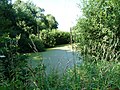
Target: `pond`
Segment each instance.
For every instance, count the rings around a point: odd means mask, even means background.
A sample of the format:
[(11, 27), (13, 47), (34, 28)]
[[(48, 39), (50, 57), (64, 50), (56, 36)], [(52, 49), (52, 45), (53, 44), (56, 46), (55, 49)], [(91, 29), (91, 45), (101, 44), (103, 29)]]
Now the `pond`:
[(73, 67), (75, 63), (76, 64), (78, 65), (81, 64), (82, 60), (80, 59), (80, 55), (76, 52), (73, 51), (71, 47), (71, 45), (62, 45), (64, 46), (59, 46), (54, 48), (50, 48), (48, 49), (44, 52), (36, 53), (31, 55), (30, 60), (31, 58), (30, 62), (31, 60), (30, 64), (31, 63), (33, 67), (37, 66), (40, 61), (43, 60), (43, 62), (46, 67), (46, 71), (49, 72), (53, 72), (51, 71), (56, 70), (63, 73), (64, 72), (68, 69)]

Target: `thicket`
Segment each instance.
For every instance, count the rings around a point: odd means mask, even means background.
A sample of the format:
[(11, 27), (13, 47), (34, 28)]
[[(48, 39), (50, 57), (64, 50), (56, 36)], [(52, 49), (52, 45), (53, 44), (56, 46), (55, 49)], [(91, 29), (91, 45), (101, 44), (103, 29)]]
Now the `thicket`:
[(45, 47), (41, 39), (38, 38), (38, 36), (32, 35), (31, 34), (29, 38), (25, 38), (25, 37), (19, 39), (18, 41), (18, 45), (19, 49), (18, 52), (23, 53), (29, 53), (36, 52), (40, 52), (45, 50)]
[[(3, 90), (12, 90), (7, 87), (6, 86), (6, 82), (10, 82), (9, 83), (14, 81), (15, 80), (21, 80), (21, 83), (24, 84), (26, 83), (26, 78), (23, 78), (28, 74), (27, 71), (26, 67), (27, 65), (27, 55), (21, 54), (18, 53), (18, 46), (17, 42), (18, 42), (16, 38), (12, 38), (12, 39), (8, 36), (4, 37), (1, 37), (0, 40), (1, 42), (0, 47), (1, 45), (0, 50), (0, 89)], [(6, 88), (5, 89), (1, 87), (4, 85), (2, 84), (4, 84)], [(20, 76), (22, 77), (19, 77)]]
[[(58, 23), (55, 18), (55, 17), (50, 14), (44, 15), (44, 9), (38, 7), (31, 2), (30, 1), (26, 2), (26, 3), (20, 0), (16, 0), (13, 4), (7, 0), (1, 0), (0, 3), (0, 21), (1, 19), (0, 24), (1, 28), (0, 31), (0, 35), (6, 37), (4, 34), (8, 35), (10, 39), (14, 38), (18, 39), (18, 48), (19, 46), (18, 52), (23, 53), (28, 53), (38, 51), (44, 51), (45, 47), (52, 47), (59, 44), (64, 44), (68, 43), (69, 39), (69, 34), (63, 32), (55, 31), (55, 32), (51, 29), (56, 29), (56, 31), (58, 27)], [(60, 35), (58, 35), (59, 32)], [(55, 36), (56, 33), (57, 35)], [(61, 42), (58, 41), (60, 40)], [(44, 30), (46, 31), (43, 31)], [(64, 39), (66, 40), (63, 40)]]
[(54, 47), (57, 45), (68, 44), (70, 43), (70, 34), (69, 32), (65, 32), (56, 30), (47, 31), (49, 30), (42, 30), (40, 33), (39, 39), (38, 36), (34, 35), (30, 35), (30, 37), (28, 38), (24, 37), (19, 39), (18, 43), (20, 50), (19, 48), (19, 52), (24, 53), (36, 52), (40, 52), (45, 50), (45, 48), (49, 48)]
[(21, 72), (17, 69), (13, 79), (11, 81), (7, 80), (5, 80), (2, 78), (1, 77), (0, 88), (2, 90), (23, 90), (60, 90), (67, 90), (65, 89), (72, 90), (83, 90), (81, 89), (88, 90), (119, 90), (120, 88), (120, 77), (119, 79), (120, 73), (120, 66), (118, 62), (99, 61), (98, 61), (97, 63), (95, 62), (90, 63), (86, 62), (82, 63), (83, 64), (73, 69), (68, 70), (62, 74), (60, 74), (56, 71), (51, 72), (48, 74), (46, 74), (45, 68), (44, 64), (40, 62), (39, 65), (34, 68), (31, 67), (33, 66), (27, 65), (26, 67), (26, 71)]
[(112, 61), (119, 60), (120, 60), (120, 22), (120, 1), (118, 0), (82, 0), (82, 5), (80, 5), (81, 8), (83, 12), (83, 17), (79, 18), (77, 23), (75, 27), (73, 27), (73, 31), (75, 35), (77, 35), (75, 39), (76, 43), (79, 43), (78, 47), (79, 47), (81, 54), (85, 57), (89, 58), (90, 62), (92, 60), (105, 60), (109, 61), (114, 60)]
[(50, 14), (45, 16), (43, 12), (45, 10), (36, 6), (32, 3), (28, 1), (27, 3), (24, 2), (20, 0), (17, 0), (14, 4), (10, 1), (12, 0), (0, 0), (0, 90), (14, 90), (18, 89), (22, 87), (22, 90), (26, 90), (25, 89), (29, 80), (31, 76), (29, 76), (29, 72), (27, 64), (28, 64), (27, 58), (28, 57), (24, 54), (21, 53), (38, 52), (44, 50), (44, 46), (43, 42), (40, 38), (40, 30), (41, 32), (44, 28), (45, 29), (49, 31), (53, 29), (57, 29), (58, 24), (55, 18), (55, 17)]
[(51, 47), (53, 47), (57, 45), (65, 44), (69, 44), (70, 40), (70, 33), (68, 32), (66, 32), (55, 30), (50, 31), (44, 30), (41, 32), (41, 37), (44, 45), (45, 45), (46, 48)]

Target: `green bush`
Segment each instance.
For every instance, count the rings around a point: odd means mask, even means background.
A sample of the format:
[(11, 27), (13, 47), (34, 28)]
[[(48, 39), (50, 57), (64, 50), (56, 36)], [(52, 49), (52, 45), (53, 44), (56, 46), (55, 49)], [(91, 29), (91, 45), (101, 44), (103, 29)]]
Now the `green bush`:
[(41, 33), (41, 37), (46, 48), (47, 47), (54, 47), (55, 45), (68, 44), (70, 41), (70, 33), (68, 32), (64, 32), (56, 30), (49, 31), (45, 30), (44, 29)]
[(41, 33), (41, 37), (44, 45), (45, 45), (46, 48), (53, 47), (55, 46), (56, 42), (55, 36), (54, 38), (55, 33), (52, 31), (43, 30)]
[[(83, 17), (79, 18), (77, 23), (75, 27), (74, 28), (75, 34), (77, 38), (76, 42), (80, 44), (79, 46), (81, 53), (89, 57), (95, 58), (90, 60), (100, 60), (102, 59), (110, 61), (111, 60), (119, 60), (120, 58), (120, 34), (120, 23), (117, 22), (120, 20), (120, 6), (116, 4), (120, 2), (117, 0), (115, 2), (112, 0), (107, 0), (109, 1), (103, 0), (105, 1), (95, 0), (88, 0), (85, 2), (82, 0), (83, 2), (84, 3), (80, 5), (82, 5)], [(99, 3), (98, 4), (98, 5), (95, 4)]]
[(31, 35), (30, 38), (20, 38), (18, 43), (19, 47), (19, 52), (24, 53), (37, 52), (44, 51), (45, 50), (44, 45), (42, 41), (43, 40), (40, 40), (37, 36)]
[(37, 37), (38, 36), (31, 35), (31, 42), (33, 42), (33, 50), (37, 52), (40, 52), (45, 50), (45, 47), (42, 40)]
[(70, 43), (70, 33), (69, 32), (57, 31), (55, 32), (56, 44), (57, 45), (66, 44)]
[(20, 40), (19, 38), (18, 44), (19, 48), (19, 52), (22, 53), (28, 53), (33, 52), (32, 48), (29, 46), (32, 44), (30, 39), (28, 38), (21, 38)]
[[(24, 84), (25, 84), (26, 81), (24, 80), (27, 78), (25, 78), (27, 74), (27, 70), (25, 69), (27, 64), (27, 60), (26, 62), (27, 56), (25, 55), (21, 55), (17, 52), (18, 50), (17, 40), (16, 38), (12, 38), (12, 39), (9, 37), (5, 37), (1, 38), (0, 39), (2, 39), (2, 43), (5, 44), (2, 48), (0, 46), (0, 55), (3, 55), (3, 57), (0, 57), (0, 88), (2, 90), (9, 90), (11, 89), (7, 88), (7, 86), (11, 85), (9, 84), (6, 85), (6, 82), (12, 82), (17, 83), (13, 81), (16, 80), (21, 80), (21, 83)], [(1, 88), (1, 86), (2, 86), (4, 87)], [(6, 88), (4, 89), (5, 86)], [(15, 85), (14, 87), (16, 87)], [(21, 77), (18, 77), (19, 76)]]

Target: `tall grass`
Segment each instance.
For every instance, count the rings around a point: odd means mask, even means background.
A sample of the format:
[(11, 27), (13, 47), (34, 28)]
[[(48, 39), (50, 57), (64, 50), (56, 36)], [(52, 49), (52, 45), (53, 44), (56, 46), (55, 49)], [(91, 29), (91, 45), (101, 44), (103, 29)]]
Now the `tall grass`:
[[(57, 73), (56, 71), (52, 71), (51, 73), (47, 74), (46, 73), (46, 69), (43, 63), (39, 61), (39, 65), (35, 67), (30, 66), (29, 64), (25, 64), (24, 67), (17, 67), (14, 69), (9, 70), (10, 74), (8, 75), (14, 76), (11, 80), (7, 79), (4, 79), (4, 74), (0, 73), (0, 90), (120, 90), (120, 62), (116, 60), (108, 61), (101, 58), (101, 60), (96, 61), (96, 59), (94, 60), (94, 58), (83, 58), (84, 60), (82, 64), (77, 66), (75, 62), (75, 66), (73, 69), (66, 70), (64, 71), (67, 71), (62, 74)], [(18, 60), (22, 60), (21, 58), (17, 57), (12, 59), (15, 59), (17, 63), (17, 58)], [(106, 53), (108, 53), (109, 48), (106, 48)], [(93, 59), (90, 63), (89, 60), (89, 59)], [(104, 54), (100, 56), (103, 56), (107, 54)], [(99, 47), (103, 47), (102, 45)], [(115, 54), (110, 54), (113, 55)], [(116, 56), (118, 56), (117, 54)], [(74, 60), (75, 61), (75, 57)], [(115, 59), (114, 57), (113, 59)], [(19, 65), (21, 66), (21, 64)], [(14, 72), (12, 73), (10, 72)], [(74, 56), (74, 53), (73, 54)], [(41, 61), (41, 58), (40, 59)]]
[[(0, 90), (120, 90), (120, 63), (111, 61), (110, 62), (106, 61), (101, 61), (97, 62), (84, 62), (79, 66), (75, 66), (77, 67), (66, 71), (63, 75), (59, 75), (58, 73), (54, 71), (48, 74), (47, 75), (45, 71), (45, 67), (41, 62), (36, 68), (32, 68), (30, 65), (26, 66), (26, 72), (24, 72), (24, 77), (20, 74), (16, 74), (12, 80), (11, 81), (7, 80), (2, 80), (2, 84), (0, 86)], [(77, 70), (74, 70), (75, 69)]]
[[(73, 69), (68, 70), (65, 74), (61, 76), (60, 77), (58, 73), (54, 72), (52, 72), (48, 75), (45, 74), (45, 72), (41, 72), (42, 75), (39, 77), (38, 77), (37, 81), (38, 83), (39, 81), (37, 89), (38, 87), (41, 90), (119, 90), (120, 88), (120, 64), (117, 62), (100, 61), (99, 62), (95, 63), (97, 62), (89, 63), (91, 62), (85, 62), (80, 66), (77, 67)], [(40, 71), (37, 71), (37, 73), (40, 73)], [(42, 81), (38, 80), (41, 79)], [(77, 70), (74, 70), (75, 69)]]

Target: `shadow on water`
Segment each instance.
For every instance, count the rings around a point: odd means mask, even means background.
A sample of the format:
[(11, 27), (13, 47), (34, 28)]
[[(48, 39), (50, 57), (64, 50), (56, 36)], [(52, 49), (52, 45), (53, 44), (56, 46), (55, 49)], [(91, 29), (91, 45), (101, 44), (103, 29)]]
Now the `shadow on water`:
[(48, 73), (53, 71), (54, 70), (59, 71), (57, 72), (62, 73), (66, 71), (67, 69), (72, 68), (73, 68), (74, 64), (77, 63), (75, 64), (80, 65), (82, 61), (80, 57), (80, 55), (75, 52), (74, 52), (69, 49), (65, 49), (61, 47), (57, 47), (57, 48), (50, 49), (44, 52), (34, 54), (31, 59), (34, 59), (32, 60), (31, 61), (31, 62), (33, 66), (37, 66), (37, 64), (41, 61), (39, 60), (43, 60), (43, 62), (46, 67), (46, 72)]

